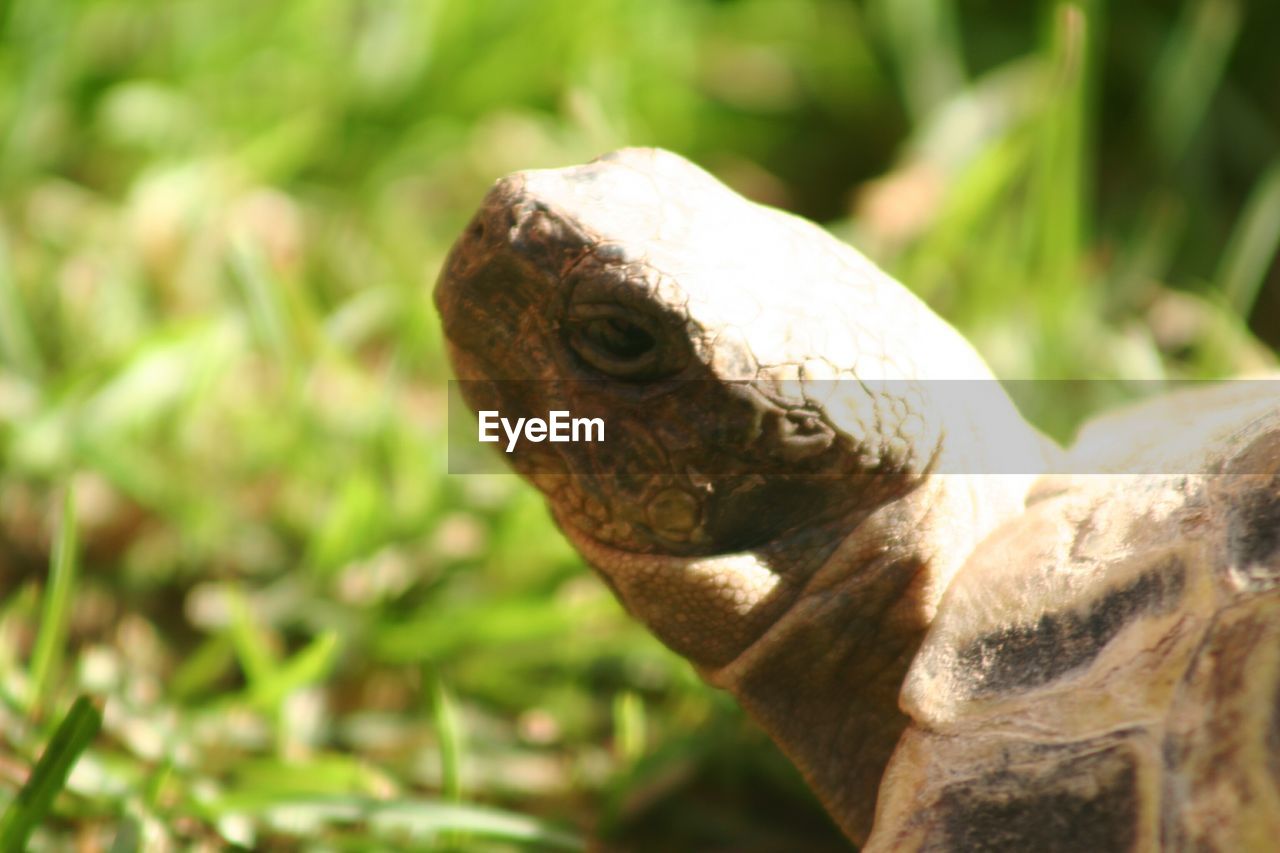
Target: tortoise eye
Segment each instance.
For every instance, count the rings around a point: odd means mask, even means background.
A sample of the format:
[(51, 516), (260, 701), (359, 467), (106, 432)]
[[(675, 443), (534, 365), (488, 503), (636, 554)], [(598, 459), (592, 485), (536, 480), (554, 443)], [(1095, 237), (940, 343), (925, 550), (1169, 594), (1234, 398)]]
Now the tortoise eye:
[(634, 360), (641, 358), (651, 351), (655, 344), (653, 336), (639, 326), (624, 319), (611, 317), (588, 321), (580, 326), (579, 333), (582, 342), (619, 361)]
[(603, 304), (581, 304), (574, 306), (567, 325), (567, 346), (587, 365), (611, 377), (634, 381), (660, 378), (678, 371), (683, 365), (683, 360), (677, 356), (679, 348), (671, 345), (661, 322), (656, 319), (642, 316), (619, 305)]

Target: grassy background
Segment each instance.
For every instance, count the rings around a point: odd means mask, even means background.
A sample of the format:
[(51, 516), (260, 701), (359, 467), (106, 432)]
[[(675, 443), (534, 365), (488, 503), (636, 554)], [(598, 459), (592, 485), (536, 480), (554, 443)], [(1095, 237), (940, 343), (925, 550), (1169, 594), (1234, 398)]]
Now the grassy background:
[[(663, 144), (702, 163), (747, 194), (830, 223), (964, 329), (1004, 377), (1200, 378), (1269, 367), (1280, 335), (1280, 59), (1280, 5), (1227, 0), (1002, 4), (977, 0), (488, 0), (484, 1), (12, 0), (0, 3), (0, 807), (13, 800), (56, 725), (81, 692), (103, 703), (104, 724), (32, 841), (40, 849), (268, 848), (379, 848), (840, 849), (840, 841), (790, 769), (730, 704), (629, 621), (552, 530), (536, 496), (516, 479), (444, 476), (444, 359), (427, 292), (445, 252), (490, 181), (511, 169), (576, 163), (623, 144)], [(1033, 417), (1060, 436), (1100, 401), (1088, 387), (1026, 401)]]

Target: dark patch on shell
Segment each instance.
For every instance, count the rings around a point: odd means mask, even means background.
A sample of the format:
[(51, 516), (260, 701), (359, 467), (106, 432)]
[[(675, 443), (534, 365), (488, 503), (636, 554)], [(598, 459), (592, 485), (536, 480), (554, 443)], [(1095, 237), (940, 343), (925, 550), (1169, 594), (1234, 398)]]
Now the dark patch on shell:
[(1273, 588), (1280, 580), (1280, 478), (1271, 478), (1266, 486), (1246, 493), (1232, 512), (1228, 535), (1228, 540), (1234, 571), (1245, 588), (1256, 591)]
[(1186, 583), (1186, 567), (1177, 556), (1171, 555), (1154, 567), (1143, 572), (1130, 582), (1101, 596), (1084, 612), (1068, 611), (1043, 614), (1035, 624), (1010, 626), (977, 639), (958, 651), (957, 662), (971, 676), (975, 693), (986, 694), (1038, 687), (1091, 662), (1125, 625), (1138, 616), (1166, 612), (1181, 599)]
[(1143, 806), (1138, 786), (1137, 762), (1130, 748), (1118, 745), (1056, 764), (1051, 776), (1005, 769), (974, 780), (947, 786), (936, 805), (940, 820), (923, 846), (926, 850), (1009, 851), (1118, 851), (1132, 849), (1137, 843)]
[(1219, 612), (1183, 678), (1170, 713), (1163, 746), (1162, 850), (1256, 850), (1257, 829), (1264, 821), (1275, 827), (1274, 789), (1280, 786), (1280, 685), (1277, 681), (1276, 643), (1280, 636), (1280, 627), (1275, 618), (1277, 600), (1273, 597), (1255, 599)]

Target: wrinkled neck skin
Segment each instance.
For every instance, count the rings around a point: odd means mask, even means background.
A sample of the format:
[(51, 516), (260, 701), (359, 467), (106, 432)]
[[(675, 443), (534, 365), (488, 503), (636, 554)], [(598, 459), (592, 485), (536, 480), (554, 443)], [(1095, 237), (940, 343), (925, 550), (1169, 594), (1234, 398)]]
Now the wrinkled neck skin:
[(870, 831), (881, 776), (908, 718), (899, 710), (898, 695), (908, 668), (934, 616), (940, 598), (964, 558), (992, 526), (1021, 508), (1020, 484), (1000, 478), (974, 478), (946, 475), (926, 480), (913, 493), (867, 516), (841, 543), (798, 593), (795, 602), (761, 637), (730, 664), (703, 674), (709, 682), (728, 689), (783, 748), (846, 834), (861, 845)]
[[(965, 558), (995, 525), (1021, 511), (1031, 476), (939, 474), (920, 478), (909, 491), (875, 508), (752, 552), (696, 558), (674, 558), (609, 552), (566, 531), (631, 612), (673, 648), (691, 659), (706, 682), (730, 691), (795, 764), (842, 830), (856, 843), (864, 843), (870, 831), (881, 776), (908, 718), (898, 708), (898, 694), (909, 666), (932, 621), (941, 596)], [(662, 582), (679, 574), (680, 582)]]

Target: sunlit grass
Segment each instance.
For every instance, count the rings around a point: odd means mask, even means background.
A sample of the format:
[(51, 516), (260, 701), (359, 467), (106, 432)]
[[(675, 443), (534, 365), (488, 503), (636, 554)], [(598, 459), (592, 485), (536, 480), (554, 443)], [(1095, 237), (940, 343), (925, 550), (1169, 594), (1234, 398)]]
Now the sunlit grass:
[(0, 817), (0, 850), (8, 851), (25, 849), (34, 830), (44, 822), (56, 796), (61, 790), (81, 753), (89, 746), (101, 726), (101, 711), (88, 697), (82, 696), (77, 699), (52, 735), (48, 745), (32, 769), (30, 778)]
[[(704, 163), (747, 194), (826, 219), (967, 331), (1003, 376), (1165, 378), (1225, 375), (1275, 364), (1245, 323), (1275, 281), (1278, 209), (1273, 105), (1230, 62), (1248, 42), (1251, 10), (1229, 0), (1193, 2), (1167, 22), (1096, 3), (1045, 3), (1017, 18), (963, 19), (943, 0), (856, 4), (833, 0), (705, 2), (256, 3), (121, 4), (10, 3), (0, 15), (0, 683), (0, 808), (17, 801), (62, 712), (84, 693), (103, 707), (102, 733), (76, 740), (76, 769), (23, 815), (35, 849), (78, 843), (146, 849), (296, 846), (308, 839), (339, 847), (575, 848), (599, 840), (643, 846), (822, 849), (841, 843), (794, 774), (736, 710), (629, 620), (553, 529), (535, 493), (510, 477), (446, 477), (445, 358), (428, 291), (445, 251), (491, 180), (512, 169), (575, 163), (622, 144), (663, 144)], [(1099, 399), (1029, 399), (1036, 420), (1063, 436)]]

